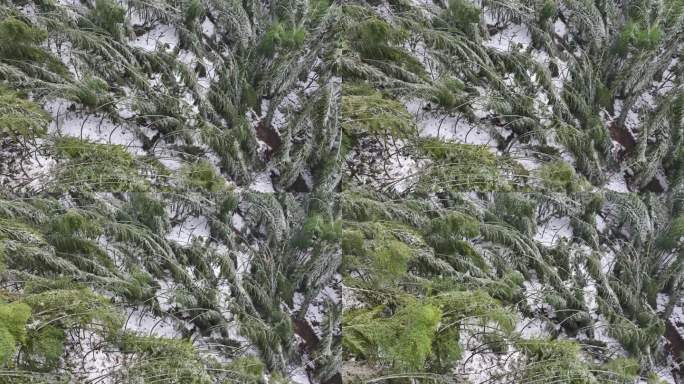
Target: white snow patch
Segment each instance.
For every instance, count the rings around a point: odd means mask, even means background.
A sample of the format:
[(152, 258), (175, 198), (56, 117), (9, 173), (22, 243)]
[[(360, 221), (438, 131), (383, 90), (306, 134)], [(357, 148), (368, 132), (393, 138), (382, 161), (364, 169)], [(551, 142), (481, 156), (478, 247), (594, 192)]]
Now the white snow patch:
[(154, 316), (140, 309), (129, 310), (129, 317), (123, 329), (145, 336), (151, 336), (169, 338), (177, 338), (181, 336), (171, 320), (161, 317)]
[(669, 185), (666, 177), (662, 169), (658, 169), (654, 177), (659, 184), (663, 189), (665, 191), (669, 190)]
[(615, 173), (609, 177), (608, 182), (603, 186), (607, 189), (615, 192), (626, 193), (630, 192), (628, 187), (624, 176), (622, 171)]
[(74, 331), (78, 334), (71, 333), (65, 346), (65, 356), (64, 363), (74, 375), (73, 379), (79, 382), (91, 382), (109, 383), (113, 381), (107, 375), (111, 373), (119, 367), (125, 360), (125, 356), (119, 352), (110, 350), (106, 342), (101, 336), (94, 332), (86, 329)]
[(596, 224), (596, 229), (599, 233), (603, 233), (605, 231), (606, 227), (606, 223), (602, 216), (597, 214), (596, 214), (595, 218)]
[(206, 96), (207, 92), (208, 92), (210, 87), (213, 80), (216, 76), (216, 68), (214, 64), (209, 60), (207, 58), (203, 58), (203, 62), (202, 63), (204, 67), (206, 72), (205, 76), (198, 78), (197, 82), (199, 90), (198, 91), (202, 96)]
[(673, 307), (672, 313), (669, 319), (676, 327), (678, 332), (684, 337), (684, 323), (684, 308), (681, 301)]
[(72, 102), (64, 99), (59, 99), (46, 103), (44, 108), (53, 118), (48, 127), (48, 132), (60, 136), (64, 136), (75, 137), (84, 140), (88, 140), (100, 144), (121, 145), (134, 155), (144, 155), (145, 151), (142, 148), (142, 144), (135, 134), (129, 130), (127, 126), (113, 123), (108, 117), (86, 114), (75, 111), (73, 112), (68, 109)]
[(519, 47), (525, 49), (530, 45), (532, 40), (530, 31), (526, 25), (516, 24), (510, 23), (500, 32), (493, 36), (488, 40), (484, 41), (483, 44), (488, 47), (503, 51), (510, 51)]
[(37, 138), (35, 145), (29, 145), (29, 152), (21, 150), (18, 152), (11, 150), (0, 151), (0, 157), (10, 159), (14, 159), (14, 162), (7, 161), (7, 163), (0, 167), (6, 174), (0, 175), (0, 185), (10, 190), (15, 188), (21, 190), (32, 191), (39, 190), (44, 187), (51, 174), (51, 170), (56, 163), (55, 159), (43, 153), (43, 148), (45, 148), (45, 143), (44, 139)]
[[(319, 76), (317, 71), (313, 68), (307, 75), (306, 79), (303, 81), (298, 81), (297, 86), (302, 89), (305, 95), (310, 95), (319, 89), (320, 87), (318, 83)], [(313, 67), (315, 68), (320, 64), (321, 60), (317, 58), (317, 60)]]
[(402, 155), (398, 153), (389, 157), (389, 161), (385, 164), (385, 168), (387, 175), (394, 184), (394, 189), (398, 192), (402, 192), (409, 188), (415, 181), (416, 183), (418, 177), (419, 163), (411, 157)]
[(295, 312), (300, 310), (305, 298), (303, 294), (300, 292), (295, 292), (293, 296), (293, 306), (292, 308)]
[(594, 335), (594, 339), (605, 342), (608, 350), (613, 352), (619, 356), (627, 356), (627, 353), (624, 349), (619, 341), (608, 334), (608, 333), (612, 326), (603, 316), (599, 314), (596, 319), (593, 326)]
[(598, 309), (598, 304), (596, 299), (597, 297), (597, 290), (596, 285), (594, 281), (589, 281), (583, 289), (585, 304), (590, 314), (596, 313)]
[(670, 299), (670, 295), (660, 292), (662, 293), (657, 293), (656, 300), (656, 311), (659, 312), (663, 312), (665, 309)]
[(561, 238), (572, 239), (573, 235), (573, 231), (570, 222), (570, 218), (566, 216), (562, 217), (558, 217), (554, 216), (545, 223), (539, 226), (538, 230), (534, 237), (535, 240), (548, 247), (554, 246)]
[(363, 301), (359, 300), (354, 291), (353, 288), (347, 286), (341, 283), (341, 299), (342, 307), (346, 310), (357, 308), (362, 308), (366, 305)]
[(157, 302), (161, 310), (167, 312), (173, 307), (174, 303), (174, 297), (173, 292), (174, 288), (173, 286), (174, 284), (172, 280), (157, 280), (157, 282), (160, 286), (160, 289), (156, 291), (156, 296)]
[(201, 238), (208, 239), (210, 236), (207, 218), (203, 216), (190, 216), (180, 224), (173, 227), (170, 232), (166, 237), (169, 240), (174, 241), (182, 245), (189, 245), (192, 241), (193, 238)]
[(212, 21), (208, 18), (205, 18), (201, 25), (202, 33), (208, 36), (213, 36), (215, 32), (216, 27)]
[(236, 213), (234, 213), (231, 218), (231, 225), (238, 231), (242, 232), (242, 231), (245, 227), (245, 222), (243, 218), (240, 214)]
[[(508, 352), (502, 353), (498, 353), (479, 350), (478, 345), (466, 346), (462, 359), (456, 365), (455, 371), (458, 375), (463, 377), (465, 383), (508, 383), (514, 378), (521, 368), (525, 358), (523, 354), (510, 348)], [(464, 334), (460, 340), (471, 339), (475, 345), (481, 342)]]
[(290, 373), (288, 376), (291, 381), (297, 384), (311, 384), (311, 382), (308, 377), (308, 376), (304, 367), (296, 367), (290, 371)]
[(536, 318), (524, 318), (516, 323), (516, 332), (520, 333), (521, 337), (526, 339), (535, 338), (544, 338), (550, 335), (547, 324), (544, 320)]
[[(673, 366), (657, 366), (652, 370), (657, 376), (659, 380), (661, 380), (658, 384), (662, 382), (669, 384), (678, 384), (678, 383), (673, 376), (672, 372)], [(651, 381), (647, 381), (642, 379), (637, 382), (637, 384), (648, 384), (653, 382)]]
[(558, 19), (554, 22), (553, 29), (554, 27), (554, 32), (561, 37), (562, 37), (566, 36), (567, 32), (567, 26), (562, 20)]
[(79, 0), (57, 0), (57, 2), (58, 4), (63, 6), (76, 8), (83, 7)]
[(540, 168), (542, 164), (542, 162), (531, 154), (529, 150), (524, 148), (514, 147), (509, 152), (513, 159), (519, 163), (528, 171), (534, 171)]
[(570, 69), (567, 62), (559, 59), (555, 59), (554, 62), (558, 69), (558, 76), (552, 79), (552, 83), (555, 85), (556, 91), (560, 93), (563, 89), (564, 82), (570, 81), (572, 77), (570, 73)]
[(151, 150), (151, 154), (166, 168), (171, 171), (179, 171), (182, 167), (185, 161), (181, 159), (177, 156), (177, 151), (172, 150), (172, 149), (160, 140), (156, 144)]
[(239, 279), (247, 272), (251, 264), (251, 258), (249, 254), (238, 250), (235, 254), (237, 259), (236, 262), (237, 267), (236, 270), (236, 274)]
[(484, 130), (480, 127), (475, 126), (468, 121), (465, 117), (458, 118), (450, 117), (433, 117), (425, 120), (421, 122), (421, 136), (434, 137), (458, 142), (466, 144), (483, 145), (489, 145), (495, 142), (493, 138)]
[(266, 171), (260, 173), (256, 175), (253, 182), (250, 184), (249, 189), (253, 191), (267, 193), (274, 193), (275, 191), (270, 174), (270, 171)]
[(615, 264), (615, 252), (611, 249), (606, 252), (604, 252), (601, 256), (601, 271), (605, 275), (609, 274), (612, 269), (613, 269), (613, 265)]
[[(341, 303), (341, 290), (337, 289), (334, 288), (330, 286), (326, 286), (322, 291), (322, 295), (323, 295), (335, 303)], [(341, 275), (337, 274), (335, 275), (337, 276), (332, 279), (336, 281), (341, 281)]]
[(539, 282), (537, 278), (533, 278), (523, 282), (525, 297), (526, 302), (529, 308), (533, 310), (549, 309), (547, 304), (544, 303), (544, 286)]
[[(624, 123), (624, 127), (631, 132), (633, 132), (637, 129), (640, 124), (640, 118), (639, 114), (634, 111), (634, 109), (630, 109), (627, 113)], [(622, 112), (624, 105), (624, 101), (619, 99), (615, 99), (613, 106), (614, 113), (613, 116), (619, 116)]]
[(424, 107), (428, 104), (425, 100), (415, 99), (404, 102), (408, 112), (415, 116), (419, 129), (420, 135), (424, 137), (433, 137), (449, 141), (453, 141), (465, 144), (482, 145), (487, 145), (492, 151), (496, 151), (496, 140), (482, 127), (469, 122), (465, 116), (453, 116), (431, 111), (425, 111)]
[(178, 35), (175, 27), (173, 26), (160, 23), (155, 23), (155, 26), (148, 32), (131, 40), (130, 45), (144, 50), (149, 52), (154, 51), (159, 47), (163, 50), (170, 51), (174, 49), (178, 44)]

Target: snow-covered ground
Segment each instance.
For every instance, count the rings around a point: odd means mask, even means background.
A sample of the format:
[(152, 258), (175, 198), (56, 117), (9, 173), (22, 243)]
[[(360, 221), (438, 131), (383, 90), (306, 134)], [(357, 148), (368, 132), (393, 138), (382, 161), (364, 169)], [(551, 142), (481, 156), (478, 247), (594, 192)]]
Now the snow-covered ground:
[(69, 368), (69, 371), (75, 373), (75, 379), (85, 382), (89, 382), (112, 383), (110, 376), (116, 370), (122, 368), (122, 365), (125, 361), (125, 357), (122, 353), (103, 348), (106, 344), (106, 341), (96, 333), (89, 330), (83, 329), (77, 331), (69, 336), (65, 349), (66, 351), (64, 360), (65, 366)]
[(134, 155), (142, 155), (146, 153), (142, 148), (142, 144), (127, 124), (115, 124), (106, 116), (101, 116), (84, 113), (77, 111), (70, 111), (70, 106), (75, 104), (70, 101), (62, 99), (58, 99), (45, 104), (44, 109), (51, 115), (53, 119), (48, 128), (48, 132), (60, 136), (64, 136), (73, 137), (101, 144), (121, 145)]
[(495, 153), (496, 149), (496, 141), (487, 131), (485, 125), (470, 123), (465, 116), (454, 116), (442, 113), (425, 110), (425, 108), (429, 103), (423, 100), (416, 99), (405, 102), (406, 110), (413, 115), (418, 125), (419, 131), (419, 135), (423, 137), (434, 137), (442, 140), (474, 145), (484, 145), (490, 147)]
[(274, 193), (275, 191), (271, 177), (270, 171), (265, 171), (256, 175), (253, 182), (249, 186), (248, 188), (253, 191), (265, 193)]
[[(142, 49), (146, 51), (153, 51), (159, 48), (165, 51), (172, 51), (178, 44), (178, 34), (175, 27), (170, 25), (164, 24), (156, 20), (149, 31), (139, 36), (134, 37), (130, 42), (130, 46)], [(138, 12), (133, 11), (129, 15), (129, 23), (132, 25), (145, 25), (145, 18)]]
[(573, 239), (573, 231), (569, 217), (556, 217), (554, 216), (538, 227), (538, 230), (534, 237), (534, 239), (544, 246), (551, 247), (558, 243), (562, 238), (569, 240)]
[(136, 309), (129, 309), (127, 318), (123, 329), (143, 336), (152, 336), (168, 338), (178, 338), (182, 336), (178, 330), (174, 320), (165, 318), (160, 318), (140, 308)]
[(174, 241), (182, 245), (189, 245), (192, 241), (194, 239), (204, 240), (210, 237), (208, 221), (206, 217), (202, 217), (190, 216), (181, 223), (173, 227), (167, 237), (168, 240)]
[[(527, 26), (523, 24), (507, 23), (503, 29), (488, 40), (484, 41), (483, 44), (488, 47), (503, 51), (510, 51), (516, 49), (525, 49), (531, 44), (532, 38), (531, 34)], [(499, 23), (499, 18), (490, 11), (486, 11), (483, 13), (485, 22), (487, 24), (495, 25)]]

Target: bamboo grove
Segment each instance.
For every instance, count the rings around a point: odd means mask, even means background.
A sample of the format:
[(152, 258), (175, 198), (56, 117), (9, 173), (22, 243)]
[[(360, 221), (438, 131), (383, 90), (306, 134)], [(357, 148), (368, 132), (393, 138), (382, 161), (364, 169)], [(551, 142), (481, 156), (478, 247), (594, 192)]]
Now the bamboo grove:
[(684, 0), (0, 0), (0, 383), (200, 383), (313, 384), (676, 383), (684, 378), (684, 181), (682, 51), (684, 41)]

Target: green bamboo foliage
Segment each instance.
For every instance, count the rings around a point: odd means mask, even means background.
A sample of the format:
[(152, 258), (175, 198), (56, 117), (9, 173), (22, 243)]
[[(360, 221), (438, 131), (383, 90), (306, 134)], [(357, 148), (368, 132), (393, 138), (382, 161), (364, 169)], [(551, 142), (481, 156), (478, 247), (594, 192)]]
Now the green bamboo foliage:
[(599, 1), (569, 0), (408, 1), (248, 0), (7, 1), (0, 4), (0, 382), (267, 383), (454, 383), (513, 382), (626, 383), (640, 379), (655, 383), (668, 357), (662, 337), (682, 298), (682, 116), (681, 57), (684, 6), (680, 0)]
[[(295, 360), (293, 322), (295, 317), (277, 308), (290, 304), (295, 291), (304, 292), (305, 302), (300, 310), (303, 317), (312, 301), (327, 286), (337, 267), (330, 257), (338, 254), (336, 244), (339, 228), (333, 212), (310, 205), (304, 197), (278, 197), (255, 194), (239, 197), (230, 191), (211, 192), (200, 185), (194, 198), (180, 198), (172, 194), (127, 193), (117, 198), (100, 194), (82, 195), (74, 208), (64, 208), (58, 201), (34, 199), (18, 201), (3, 200), (2, 241), (4, 273), (3, 281), (18, 288), (3, 294), (7, 315), (12, 328), (4, 333), (3, 358), (8, 369), (48, 372), (59, 368), (67, 346), (74, 342), (68, 335), (77, 332), (95, 332), (111, 350), (122, 356), (122, 365), (100, 372), (109, 379), (126, 381), (139, 376), (144, 382), (160, 375), (173, 382), (210, 382), (225, 375), (229, 368), (212, 357), (217, 354), (238, 360), (253, 356), (244, 349), (248, 346), (255, 349), (264, 374), (283, 378)], [(205, 346), (175, 338), (141, 335), (127, 329), (124, 314), (131, 304), (142, 311), (168, 318), (171, 323), (215, 340)], [(185, 245), (177, 243), (185, 239), (168, 237), (185, 219), (196, 215), (207, 217), (209, 237), (200, 237)], [(336, 320), (332, 317), (320, 355), (329, 360), (319, 374), (333, 376), (338, 370), (334, 357)], [(257, 251), (252, 243), (260, 238), (259, 224), (275, 213), (282, 216), (280, 234), (263, 243), (265, 249)], [(253, 230), (236, 235), (230, 219), (237, 212), (251, 218), (245, 223)], [(290, 221), (299, 215), (306, 215), (308, 205), (313, 209), (309, 219), (297, 224)], [(235, 372), (226, 377), (239, 379), (243, 373)], [(93, 289), (107, 294), (110, 298), (93, 293)], [(301, 262), (295, 269), (291, 259)], [(276, 249), (282, 252), (274, 259)], [(170, 215), (167, 207), (174, 207)]]
[[(675, 245), (667, 240), (678, 230), (676, 225), (659, 227), (663, 235), (654, 235), (648, 221), (655, 213), (669, 215), (666, 201), (655, 195), (649, 198), (615, 195), (599, 196), (585, 193), (556, 195), (507, 193), (482, 194), (479, 198), (490, 202), (483, 208), (472, 205), (472, 196), (456, 193), (443, 197), (440, 203), (415, 212), (413, 202), (385, 202), (378, 196), (373, 200), (386, 211), (377, 211), (369, 202), (373, 194), (344, 193), (342, 239), (344, 288), (351, 297), (343, 322), (343, 345), (347, 358), (358, 362), (344, 364), (343, 369), (351, 380), (388, 377), (413, 377), (418, 371), (438, 375), (459, 366), (461, 359), (472, 354), (463, 335), (478, 329), (484, 350), (496, 353), (510, 353), (512, 347), (526, 357), (504, 375), (511, 381), (534, 377), (560, 378), (565, 382), (629, 382), (649, 369), (648, 361), (662, 355), (661, 343), (665, 323), (655, 311), (655, 293), (665, 288), (667, 278), (676, 264), (663, 268), (667, 252), (659, 251)], [(603, 212), (612, 232), (594, 233), (592, 237), (578, 237), (549, 248), (534, 239), (539, 215), (570, 215), (572, 227), (577, 235), (582, 223), (597, 212)], [(588, 337), (585, 342), (601, 345), (599, 334), (609, 333), (633, 358), (612, 360), (599, 352), (601, 363), (587, 365), (583, 360), (591, 344), (553, 340), (559, 329), (564, 334)], [(538, 310), (528, 306), (529, 300), (539, 300), (554, 310), (545, 320), (558, 325), (548, 338), (523, 336), (515, 331), (521, 316), (539, 316)], [(615, 254), (615, 264), (608, 270), (597, 254), (587, 255), (575, 242), (597, 247), (596, 243), (607, 244)], [(644, 204), (642, 221), (632, 222), (622, 215), (636, 213), (622, 204)], [(411, 341), (402, 339), (406, 327), (403, 322), (410, 322), (420, 334), (411, 336)], [(609, 241), (618, 231), (630, 232), (630, 242)], [(536, 294), (523, 281), (538, 280), (546, 289)], [(587, 279), (595, 281), (596, 297), (587, 296)], [(359, 361), (371, 370), (360, 370)]]

